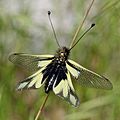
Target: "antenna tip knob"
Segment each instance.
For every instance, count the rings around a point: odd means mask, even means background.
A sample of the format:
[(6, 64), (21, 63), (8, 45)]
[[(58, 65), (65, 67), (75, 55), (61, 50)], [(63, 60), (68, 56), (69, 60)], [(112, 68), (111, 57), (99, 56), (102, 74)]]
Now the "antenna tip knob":
[(48, 15), (52, 14), (51, 13), (51, 11), (48, 11)]
[(94, 22), (91, 26), (91, 28), (95, 26), (95, 24)]

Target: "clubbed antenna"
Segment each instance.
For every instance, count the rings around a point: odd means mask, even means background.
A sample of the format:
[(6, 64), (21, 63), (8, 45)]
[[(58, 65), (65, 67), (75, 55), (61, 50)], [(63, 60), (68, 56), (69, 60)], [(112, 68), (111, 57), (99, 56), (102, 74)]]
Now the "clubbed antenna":
[(54, 27), (50, 16), (51, 14), (50, 10), (49, 12), (48, 10), (48, 17), (53, 31), (54, 36), (58, 46), (59, 46), (60, 49), (60, 45), (58, 41)]
[(92, 29), (95, 25), (94, 23), (92, 24), (91, 25), (80, 37), (69, 50), (70, 50), (75, 47), (80, 40)]

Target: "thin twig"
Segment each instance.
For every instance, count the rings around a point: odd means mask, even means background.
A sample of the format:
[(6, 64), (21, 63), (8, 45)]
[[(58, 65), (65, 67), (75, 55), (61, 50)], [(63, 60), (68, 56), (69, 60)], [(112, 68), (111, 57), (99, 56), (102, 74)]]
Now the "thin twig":
[(92, 0), (92, 1), (88, 9), (82, 22), (82, 24), (80, 21), (80, 23), (77, 30), (76, 31), (72, 41), (70, 45), (70, 49), (72, 47), (81, 29), (87, 17), (92, 6), (94, 2), (94, 0)]
[(35, 118), (35, 120), (39, 120), (38, 119), (42, 112), (48, 98), (49, 94), (50, 93), (48, 93), (45, 98), (42, 105), (41, 106)]

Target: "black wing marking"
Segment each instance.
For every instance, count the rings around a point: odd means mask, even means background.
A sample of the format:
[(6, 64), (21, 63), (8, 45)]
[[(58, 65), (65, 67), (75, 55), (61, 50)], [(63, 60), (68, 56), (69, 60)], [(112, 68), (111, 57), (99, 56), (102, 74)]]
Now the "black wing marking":
[(51, 62), (51, 60), (55, 57), (52, 55), (31, 55), (23, 53), (13, 53), (15, 54), (11, 54), (9, 57), (9, 60), (16, 65), (26, 69), (33, 72), (38, 70), (42, 67), (50, 62)]
[[(80, 73), (79, 74), (77, 81), (81, 84), (80, 85), (87, 87), (91, 87), (105, 89), (112, 89), (113, 87), (112, 83), (106, 78), (105, 77), (98, 74), (85, 68), (77, 63), (71, 60), (67, 60), (69, 61), (67, 62), (68, 66), (73, 67), (71, 68), (77, 71), (76, 72)], [(68, 67), (68, 70), (71, 72), (70, 68)]]

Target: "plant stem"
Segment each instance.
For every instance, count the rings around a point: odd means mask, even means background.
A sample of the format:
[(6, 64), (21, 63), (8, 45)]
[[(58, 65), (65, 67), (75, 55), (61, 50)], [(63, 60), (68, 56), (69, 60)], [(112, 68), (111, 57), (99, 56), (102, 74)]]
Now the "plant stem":
[(38, 119), (42, 112), (48, 98), (49, 94), (50, 93), (48, 93), (45, 98), (42, 105), (41, 105), (39, 110), (35, 118), (35, 120), (39, 120)]
[(94, 2), (94, 0), (92, 0), (92, 1), (88, 9), (82, 22), (83, 23), (80, 23), (76, 31), (70, 46), (70, 48), (73, 46), (76, 39), (85, 21), (89, 13), (92, 6)]

